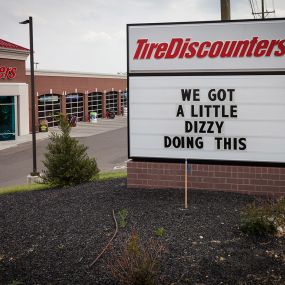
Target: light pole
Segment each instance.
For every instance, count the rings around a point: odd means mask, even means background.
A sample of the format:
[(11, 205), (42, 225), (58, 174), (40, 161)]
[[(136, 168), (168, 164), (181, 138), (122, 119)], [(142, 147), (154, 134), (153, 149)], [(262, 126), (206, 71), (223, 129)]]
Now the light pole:
[(34, 77), (34, 61), (33, 40), (33, 21), (32, 17), (29, 17), (29, 19), (24, 21), (20, 22), (20, 24), (29, 24), (29, 28), (30, 48), (30, 61), (31, 81), (31, 94), (32, 124), (32, 139), (33, 159), (33, 171), (30, 176), (37, 176), (38, 174), (37, 169), (36, 148), (36, 138), (35, 117), (35, 98)]

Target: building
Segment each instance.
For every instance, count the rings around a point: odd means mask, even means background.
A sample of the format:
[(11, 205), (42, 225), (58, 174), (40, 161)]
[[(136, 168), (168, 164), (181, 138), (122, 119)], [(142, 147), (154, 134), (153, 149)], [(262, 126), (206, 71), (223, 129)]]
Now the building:
[[(90, 112), (96, 112), (98, 117), (105, 118), (109, 109), (113, 109), (117, 115), (122, 115), (123, 108), (127, 106), (127, 94), (126, 90), (127, 82), (125, 75), (83, 73), (60, 71), (35, 70), (35, 86), (36, 100), (35, 104), (36, 116), (36, 129), (42, 120), (47, 121), (49, 126), (54, 126), (58, 124), (58, 115), (61, 113), (71, 116), (76, 116), (78, 121), (89, 121)], [(22, 135), (28, 134), (31, 130), (31, 101), (29, 89), (30, 83), (30, 71), (25, 69), (25, 62), (29, 54), (29, 50), (18, 45), (0, 39), (0, 140), (13, 140)]]
[(9, 42), (0, 39), (0, 141), (7, 140), (14, 140), (18, 136), (24, 135), (29, 133), (29, 118), (28, 114), (29, 106), (28, 85), (26, 82), (26, 75), (25, 62), (29, 54), (29, 50), (25, 48)]

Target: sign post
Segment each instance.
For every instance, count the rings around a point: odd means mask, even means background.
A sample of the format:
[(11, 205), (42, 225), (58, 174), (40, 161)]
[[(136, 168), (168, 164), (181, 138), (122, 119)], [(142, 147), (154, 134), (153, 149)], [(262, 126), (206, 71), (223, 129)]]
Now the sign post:
[(184, 201), (184, 208), (187, 209), (188, 209), (188, 172), (187, 159), (185, 159), (185, 186)]

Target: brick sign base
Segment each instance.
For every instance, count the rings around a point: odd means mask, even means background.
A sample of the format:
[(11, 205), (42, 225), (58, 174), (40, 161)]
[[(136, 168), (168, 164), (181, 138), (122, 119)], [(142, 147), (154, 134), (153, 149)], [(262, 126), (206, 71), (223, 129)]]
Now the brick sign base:
[[(235, 192), (254, 195), (281, 196), (285, 196), (285, 168), (271, 167), (236, 166), (214, 165), (191, 164), (188, 173), (188, 185), (189, 189), (199, 189), (216, 191)], [(127, 184), (129, 188), (174, 188), (179, 189), (184, 188), (184, 172), (185, 167), (183, 163), (163, 163), (136, 161), (128, 161), (128, 171)]]

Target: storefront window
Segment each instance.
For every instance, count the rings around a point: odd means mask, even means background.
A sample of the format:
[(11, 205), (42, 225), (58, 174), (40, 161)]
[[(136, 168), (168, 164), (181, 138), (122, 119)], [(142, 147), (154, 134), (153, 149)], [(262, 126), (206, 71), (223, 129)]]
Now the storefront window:
[(14, 96), (0, 96), (0, 141), (15, 140), (16, 136), (15, 127), (15, 100)]

